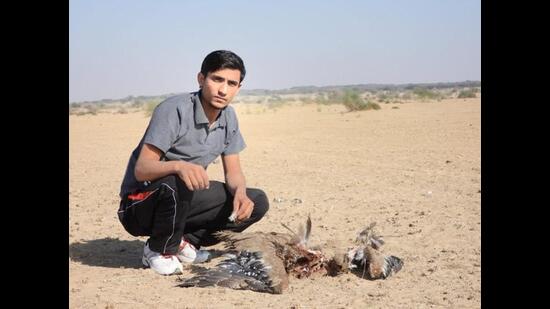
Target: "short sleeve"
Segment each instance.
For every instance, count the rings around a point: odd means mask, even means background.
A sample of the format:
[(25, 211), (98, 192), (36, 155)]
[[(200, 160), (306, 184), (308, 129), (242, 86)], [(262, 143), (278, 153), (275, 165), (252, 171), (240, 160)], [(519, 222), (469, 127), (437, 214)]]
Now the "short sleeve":
[(245, 147), (246, 149), (246, 144), (241, 134), (239, 127), (238, 121), (236, 115), (232, 109), (229, 109), (228, 112), (226, 132), (227, 136), (226, 138), (224, 151), (221, 154), (226, 155), (235, 154), (241, 152)]
[[(246, 146), (246, 144), (242, 136), (240, 131), (237, 128), (236, 132), (233, 132), (233, 135), (228, 142), (223, 152), (223, 155), (227, 155), (234, 154), (241, 152)], [(232, 132), (227, 132), (230, 133)]]
[(178, 109), (178, 97), (173, 97), (162, 102), (155, 108), (145, 134), (143, 142), (154, 146), (160, 149), (164, 154), (171, 148), (173, 143), (178, 137), (181, 127), (181, 118), (180, 111)]

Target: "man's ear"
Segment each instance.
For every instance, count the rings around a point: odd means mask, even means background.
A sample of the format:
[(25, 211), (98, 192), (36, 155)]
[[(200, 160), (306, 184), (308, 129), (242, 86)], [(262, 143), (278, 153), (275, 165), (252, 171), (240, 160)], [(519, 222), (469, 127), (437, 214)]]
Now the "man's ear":
[(199, 72), (197, 76), (197, 80), (199, 84), (199, 87), (202, 88), (205, 80), (205, 76), (201, 73), (203, 72)]

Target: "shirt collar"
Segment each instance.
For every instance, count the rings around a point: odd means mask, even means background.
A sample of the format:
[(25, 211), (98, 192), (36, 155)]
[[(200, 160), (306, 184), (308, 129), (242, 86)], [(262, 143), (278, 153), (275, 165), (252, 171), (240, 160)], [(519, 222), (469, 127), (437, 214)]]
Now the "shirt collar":
[[(208, 125), (208, 119), (206, 116), (200, 100), (200, 90), (198, 91), (193, 93), (192, 98), (192, 100), (194, 104), (194, 119), (196, 124), (204, 124)], [(225, 112), (226, 108), (223, 108), (218, 116), (218, 118), (216, 121), (217, 124), (216, 127), (225, 127), (226, 125), (226, 121)]]

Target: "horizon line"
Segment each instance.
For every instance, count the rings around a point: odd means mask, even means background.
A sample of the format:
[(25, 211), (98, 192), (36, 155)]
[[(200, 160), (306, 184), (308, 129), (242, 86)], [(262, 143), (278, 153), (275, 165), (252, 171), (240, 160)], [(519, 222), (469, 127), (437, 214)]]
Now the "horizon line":
[[(396, 83), (370, 83), (348, 84), (334, 84), (321, 86), (309, 85), (291, 86), (293, 87), (272, 89), (266, 88), (242, 89), (241, 91), (249, 92), (260, 91), (279, 91), (292, 90), (302, 88), (319, 88), (342, 87), (365, 86), (400, 86), (421, 85), (444, 84), (476, 83), (481, 83), (481, 80), (464, 80), (460, 81), (450, 81), (428, 82), (418, 82)], [(124, 100), (127, 98), (154, 97), (160, 97), (162, 96), (182, 93), (186, 93), (186, 90), (181, 92), (172, 92), (160, 94), (146, 95), (128, 95), (124, 97), (115, 99), (107, 98), (92, 100), (70, 101), (69, 99), (69, 104), (76, 103), (86, 103), (106, 101), (115, 101)]]

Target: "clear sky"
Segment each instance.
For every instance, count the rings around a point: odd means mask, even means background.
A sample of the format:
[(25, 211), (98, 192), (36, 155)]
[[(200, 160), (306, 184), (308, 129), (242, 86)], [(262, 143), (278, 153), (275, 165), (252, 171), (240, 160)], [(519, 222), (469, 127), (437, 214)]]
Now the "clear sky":
[(205, 56), (213, 50), (226, 49), (234, 51), (243, 58), (247, 71), (242, 89), (277, 89), (310, 85), (319, 86), (376, 83), (412, 83), (481, 80), (481, 0), (371, 0), (280, 0), (274, 1), (234, 0), (230, 1), (198, 0), (70, 0), (69, 5), (69, 102), (78, 101), (122, 98), (131, 95), (157, 95), (197, 90), (196, 75)]

